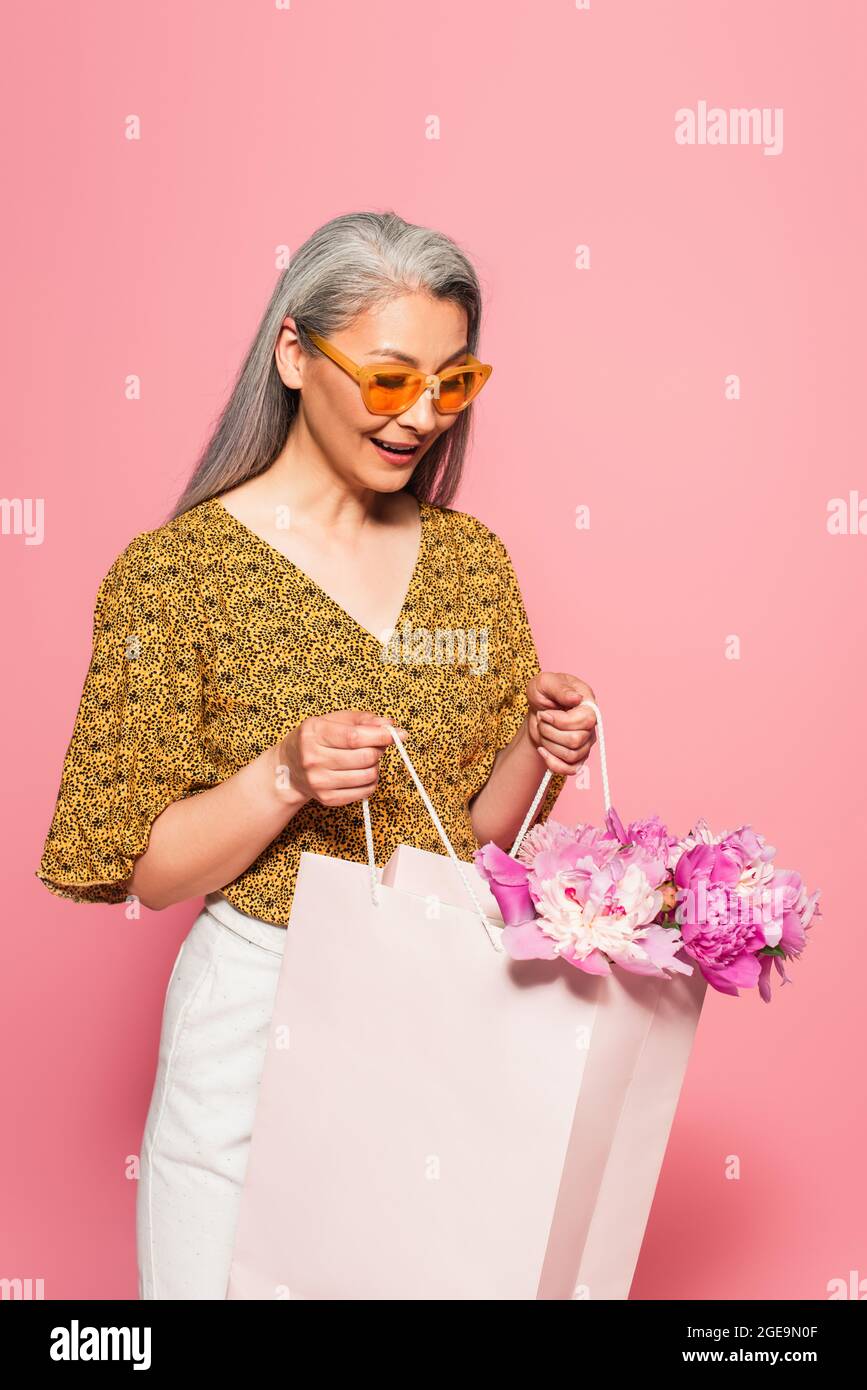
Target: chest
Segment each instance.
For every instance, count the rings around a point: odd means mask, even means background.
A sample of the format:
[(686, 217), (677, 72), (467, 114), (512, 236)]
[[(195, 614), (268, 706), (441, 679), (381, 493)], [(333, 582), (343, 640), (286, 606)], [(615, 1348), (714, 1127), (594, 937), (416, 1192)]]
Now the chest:
[[(432, 555), (410, 588), (397, 622), (380, 639), (333, 597), (329, 597), (308, 580), (255, 559), (236, 558), (230, 574), (216, 573), (203, 583), (207, 628), (207, 650), (203, 654), (204, 724), (207, 738), (227, 751), (232, 761), (240, 766), (305, 718), (347, 708), (371, 710), (407, 728), (417, 755), (438, 753), (456, 765), (486, 745), (494, 736), (507, 654), (503, 649), (498, 627), (497, 596), (488, 575), (451, 555)], [(394, 604), (394, 584), (379, 591)]]
[(324, 555), (305, 547), (286, 557), (303, 578), (298, 597), (303, 604), (305, 590), (315, 607), (322, 603), (344, 613), (364, 631), (383, 640), (395, 626), (413, 592), (417, 568), (424, 565), (416, 535), (412, 532), (395, 535), (388, 547), (370, 542), (351, 551), (340, 549)]

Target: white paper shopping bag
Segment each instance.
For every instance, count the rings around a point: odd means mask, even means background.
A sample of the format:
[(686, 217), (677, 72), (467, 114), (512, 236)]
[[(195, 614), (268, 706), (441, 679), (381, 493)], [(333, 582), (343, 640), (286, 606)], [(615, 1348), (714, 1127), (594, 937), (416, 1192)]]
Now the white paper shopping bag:
[(501, 914), (473, 864), (459, 863), (402, 747), (400, 751), (445, 841), (448, 857), (401, 846), (384, 868), (305, 853), (301, 858), (258, 1101), (227, 1296), (231, 1299), (550, 1299), (627, 1297), (703, 998), (704, 982), (691, 977), (662, 980), (628, 975), (590, 976), (555, 961), (513, 961), (498, 943)]

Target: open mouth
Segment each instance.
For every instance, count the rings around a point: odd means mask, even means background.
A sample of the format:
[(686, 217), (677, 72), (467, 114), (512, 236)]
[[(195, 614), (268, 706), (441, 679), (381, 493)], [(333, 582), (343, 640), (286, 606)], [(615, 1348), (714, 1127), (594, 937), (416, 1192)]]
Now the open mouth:
[(412, 460), (417, 454), (420, 446), (401, 446), (377, 439), (370, 440), (382, 457), (386, 458), (393, 462), (405, 463)]

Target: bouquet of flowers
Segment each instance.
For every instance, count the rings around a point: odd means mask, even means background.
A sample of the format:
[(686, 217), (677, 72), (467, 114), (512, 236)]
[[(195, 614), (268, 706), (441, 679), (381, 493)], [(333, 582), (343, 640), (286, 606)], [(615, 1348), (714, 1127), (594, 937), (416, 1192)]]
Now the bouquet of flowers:
[(807, 930), (818, 908), (819, 889), (808, 896), (799, 873), (774, 867), (775, 849), (748, 825), (715, 836), (702, 818), (685, 838), (675, 839), (657, 816), (633, 822), (626, 829), (609, 801), (603, 830), (582, 823), (572, 829), (552, 819), (531, 829), (510, 855), (492, 842), (477, 850), (474, 861), (500, 907), (505, 925), (501, 941), (513, 959), (559, 958), (588, 973), (610, 975), (612, 964), (634, 973), (671, 978), (676, 972), (691, 975), (695, 964), (712, 988), (732, 996), (756, 985), (764, 1002), (771, 1002), (771, 967), (789, 984), (784, 962), (800, 955), (807, 942)]

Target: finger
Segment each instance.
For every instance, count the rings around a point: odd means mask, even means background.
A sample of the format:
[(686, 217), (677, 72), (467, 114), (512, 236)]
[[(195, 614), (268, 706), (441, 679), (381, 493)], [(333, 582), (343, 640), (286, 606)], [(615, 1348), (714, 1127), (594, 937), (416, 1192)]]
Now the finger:
[[(351, 749), (385, 747), (394, 743), (393, 737), (386, 721), (379, 720), (375, 716), (368, 722), (345, 722), (327, 717), (323, 717), (315, 731), (316, 740), (327, 747), (342, 749)], [(400, 737), (409, 736), (399, 726), (395, 726)]]
[(335, 791), (355, 789), (377, 782), (379, 767), (378, 760), (372, 764), (368, 761), (365, 766), (356, 768), (326, 768), (321, 770), (316, 779), (319, 791)]
[(546, 752), (574, 770), (588, 759), (591, 746), (576, 749), (563, 747), (553, 747), (543, 741), (539, 746)]
[(322, 791), (317, 798), (320, 802), (330, 808), (356, 803), (364, 798), (373, 797), (378, 787), (374, 781), (366, 785), (342, 790), (328, 791)]
[(568, 673), (558, 672), (542, 672), (535, 678), (537, 691), (550, 702), (550, 708), (555, 705), (565, 708), (569, 708), (579, 705), (583, 699), (596, 699), (592, 689), (587, 683)]
[(540, 721), (539, 726), (540, 741), (556, 755), (561, 756), (566, 751), (580, 753), (586, 757), (595, 742), (595, 731), (589, 730), (561, 730)]
[(372, 724), (386, 728), (390, 734), (392, 727), (402, 739), (410, 738), (408, 732), (394, 720), (380, 715), (373, 711), (348, 709), (337, 714), (344, 716), (345, 721), (350, 723), (354, 720), (360, 725), (367, 725)]
[(547, 768), (555, 774), (561, 774), (566, 776), (570, 776), (575, 774), (577, 767), (552, 754), (541, 744), (538, 750)]
[(575, 731), (595, 730), (597, 722), (596, 712), (588, 707), (579, 705), (573, 708), (564, 710), (538, 710), (538, 718), (541, 725), (550, 730)]
[(337, 748), (331, 745), (318, 744), (309, 752), (306, 762), (307, 771), (314, 772), (319, 768), (337, 773), (365, 769), (378, 768), (380, 759), (384, 751), (384, 747), (374, 747), (366, 745), (356, 749)]

